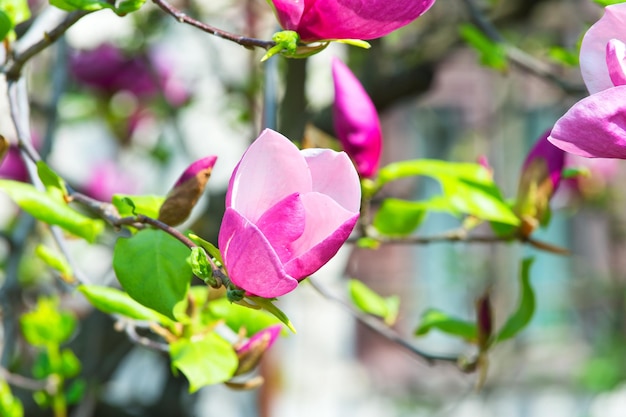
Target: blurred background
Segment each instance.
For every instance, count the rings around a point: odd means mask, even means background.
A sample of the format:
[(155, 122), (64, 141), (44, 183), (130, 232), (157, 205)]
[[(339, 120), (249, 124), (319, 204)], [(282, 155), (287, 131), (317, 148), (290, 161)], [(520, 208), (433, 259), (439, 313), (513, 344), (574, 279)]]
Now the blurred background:
[[(105, 201), (115, 193), (164, 195), (188, 163), (207, 155), (219, 155), (206, 194), (184, 227), (216, 243), (228, 179), (241, 154), (264, 126), (274, 127), (294, 141), (306, 140), (327, 147), (326, 134), (333, 135), (330, 112), (333, 96), (330, 62), (333, 55), (342, 58), (359, 77), (380, 112), (384, 136), (383, 164), (420, 157), (473, 162), (485, 156), (504, 195), (514, 197), (523, 161), (530, 147), (572, 104), (586, 94), (577, 66), (577, 45), (584, 31), (603, 14), (602, 8), (588, 0), (438, 0), (431, 10), (412, 24), (372, 43), (370, 51), (337, 44), (308, 59), (288, 60), (277, 56), (261, 65), (262, 51), (252, 51), (179, 23), (149, 2), (138, 12), (121, 18), (106, 10), (83, 17), (62, 39), (31, 62), (28, 74), (34, 143), (50, 165), (80, 191)], [(570, 160), (571, 166), (586, 165), (592, 175), (565, 182), (553, 200), (553, 214), (549, 227), (535, 232), (534, 237), (571, 250), (571, 257), (545, 253), (514, 243), (433, 243), (425, 245), (384, 245), (374, 252), (348, 245), (314, 278), (331, 293), (346, 300), (346, 278), (358, 278), (382, 295), (400, 295), (400, 314), (395, 329), (418, 348), (437, 355), (473, 355), (473, 347), (436, 332), (419, 338), (412, 335), (423, 311), (435, 307), (471, 320), (476, 298), (490, 287), (496, 324), (500, 325), (517, 305), (519, 260), (531, 254), (537, 257), (530, 276), (537, 295), (537, 309), (531, 325), (522, 334), (492, 351), (486, 383), (477, 391), (477, 376), (448, 363), (429, 364), (359, 324), (341, 305), (322, 296), (306, 282), (279, 302), (299, 332), (279, 340), (264, 358), (260, 371), (267, 383), (250, 393), (211, 385), (190, 396), (185, 378), (172, 376), (167, 356), (130, 343), (125, 334), (114, 331), (114, 322), (62, 286), (33, 255), (37, 224), (0, 194), (0, 291), (2, 302), (2, 367), (27, 375), (33, 359), (17, 328), (16, 317), (33, 306), (38, 295), (63, 292), (63, 304), (80, 315), (80, 328), (70, 345), (82, 361), (87, 390), (83, 401), (71, 411), (71, 417), (150, 416), (290, 417), (295, 416), (603, 417), (622, 416), (626, 404), (625, 305), (626, 265), (624, 164), (615, 160)], [(267, 40), (278, 29), (270, 8), (263, 0), (178, 1), (172, 4), (200, 20), (235, 33)], [(461, 37), (463, 26), (477, 19), (485, 18), (527, 64), (481, 54)], [(113, 234), (97, 245), (69, 242), (81, 268), (93, 283), (111, 284), (115, 279), (111, 266)], [(438, 184), (429, 179), (394, 182), (383, 194), (416, 199), (438, 193)], [(458, 227), (459, 220), (444, 214), (430, 215), (417, 234), (435, 236)], [(0, 177), (27, 179), (16, 152), (11, 151), (0, 167)], [(44, 416), (26, 390), (13, 390), (23, 400), (27, 416)], [(33, 14), (48, 12), (51, 6), (32, 0)], [(0, 126), (11, 126), (7, 110), (2, 110)], [(13, 131), (1, 132), (11, 140)]]

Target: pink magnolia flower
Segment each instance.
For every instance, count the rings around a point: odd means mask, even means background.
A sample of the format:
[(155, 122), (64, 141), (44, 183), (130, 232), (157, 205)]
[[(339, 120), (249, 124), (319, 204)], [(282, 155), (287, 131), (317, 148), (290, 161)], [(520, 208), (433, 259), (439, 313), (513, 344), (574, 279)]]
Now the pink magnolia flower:
[(189, 94), (185, 87), (175, 78), (170, 61), (158, 53), (151, 53), (144, 55), (127, 56), (118, 48), (111, 44), (103, 44), (92, 50), (79, 51), (72, 55), (70, 61), (70, 71), (79, 82), (111, 95), (120, 91), (128, 91), (140, 98), (152, 98), (162, 91), (169, 103), (176, 106), (182, 105), (188, 99)]
[(0, 159), (0, 178), (4, 178), (24, 182), (29, 182), (29, 176), (27, 168), (21, 157), (19, 148), (15, 145), (11, 145), (3, 159)]
[(349, 236), (359, 216), (360, 196), (360, 186), (358, 176), (346, 153), (323, 149), (308, 149), (301, 151), (289, 140), (277, 132), (266, 128), (245, 153), (231, 177), (226, 198), (226, 210), (219, 233), (218, 242), (229, 277), (234, 284), (252, 294), (268, 298), (277, 297), (295, 289), (299, 281), (318, 270), (333, 257)]
[(237, 347), (236, 352), (240, 355), (244, 354), (251, 351), (258, 349), (260, 347), (264, 352), (271, 347), (279, 336), (283, 326), (279, 324), (276, 324), (259, 331), (255, 334), (243, 344), (241, 346)]
[(139, 187), (137, 181), (131, 177), (128, 173), (123, 172), (115, 163), (108, 161), (104, 161), (95, 165), (86, 184), (82, 187), (82, 191), (91, 197), (100, 201), (111, 201), (112, 196), (117, 193), (124, 194), (132, 194), (136, 193)]
[(274, 6), (275, 12), (283, 29), (297, 32), (303, 41), (309, 41), (339, 39), (359, 39), (366, 40), (382, 37), (393, 31), (410, 23), (429, 9), (433, 4), (435, 0), (414, 0), (408, 1), (396, 0), (271, 0)]
[(624, 28), (626, 24), (626, 4), (617, 4), (606, 7), (604, 16), (588, 30), (583, 39), (581, 47), (580, 60), (583, 78), (591, 95), (579, 101), (555, 124), (549, 139), (553, 144), (570, 153), (590, 158), (615, 158), (626, 159), (626, 43), (626, 32)]
[(354, 161), (361, 176), (366, 177), (371, 177), (375, 175), (378, 169), (382, 148), (382, 133), (379, 118), (375, 106), (359, 81), (343, 62), (336, 58), (332, 61), (332, 70), (335, 93), (335, 98), (333, 106), (333, 118), (335, 131), (344, 149)]

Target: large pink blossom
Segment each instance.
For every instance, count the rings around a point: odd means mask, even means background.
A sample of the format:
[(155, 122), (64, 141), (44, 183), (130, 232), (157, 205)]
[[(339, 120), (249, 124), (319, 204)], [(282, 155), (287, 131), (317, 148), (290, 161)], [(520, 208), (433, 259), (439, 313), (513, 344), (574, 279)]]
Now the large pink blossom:
[(357, 78), (343, 62), (335, 58), (332, 64), (332, 70), (335, 93), (333, 108), (333, 119), (335, 132), (344, 149), (356, 164), (358, 172), (364, 177), (371, 177), (377, 173), (382, 149), (382, 133), (378, 114), (372, 101)]
[(580, 60), (583, 78), (591, 95), (579, 101), (555, 124), (549, 139), (556, 146), (568, 152), (585, 157), (615, 158), (626, 159), (626, 43), (626, 3), (606, 7), (604, 16), (585, 33), (581, 47)]
[(226, 209), (219, 234), (218, 242), (229, 277), (234, 284), (252, 294), (268, 298), (277, 297), (295, 289), (299, 281), (316, 271), (332, 258), (347, 239), (358, 219), (360, 202), (360, 186), (358, 176), (346, 153), (323, 149), (308, 149), (301, 151), (285, 137), (269, 129), (264, 131), (248, 149), (236, 168), (231, 178), (226, 198)]
[(277, 17), (283, 29), (297, 32), (303, 41), (310, 41), (332, 39), (361, 39), (366, 40), (382, 37), (393, 31), (410, 23), (429, 9), (433, 4), (435, 0), (413, 0), (409, 1), (401, 0), (271, 0), (274, 6)]

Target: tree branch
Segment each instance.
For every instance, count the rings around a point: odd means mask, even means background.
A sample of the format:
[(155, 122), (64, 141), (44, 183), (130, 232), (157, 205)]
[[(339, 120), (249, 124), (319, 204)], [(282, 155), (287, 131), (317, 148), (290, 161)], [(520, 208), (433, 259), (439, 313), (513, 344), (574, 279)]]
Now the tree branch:
[(257, 47), (267, 50), (276, 45), (276, 43), (272, 41), (267, 41), (254, 38), (250, 38), (243, 36), (234, 34), (214, 27), (205, 23), (199, 21), (187, 15), (167, 2), (166, 0), (154, 0), (152, 1), (164, 11), (172, 16), (179, 22), (188, 24), (210, 34), (236, 43), (249, 49)]
[(381, 321), (369, 315), (364, 314), (343, 300), (335, 296), (328, 291), (312, 277), (308, 277), (308, 281), (317, 292), (325, 298), (339, 305), (345, 310), (349, 312), (353, 317), (370, 329), (389, 340), (415, 357), (425, 362), (430, 365), (434, 365), (437, 362), (446, 362), (458, 364), (460, 357), (456, 356), (448, 356), (431, 354), (423, 351), (417, 348)]

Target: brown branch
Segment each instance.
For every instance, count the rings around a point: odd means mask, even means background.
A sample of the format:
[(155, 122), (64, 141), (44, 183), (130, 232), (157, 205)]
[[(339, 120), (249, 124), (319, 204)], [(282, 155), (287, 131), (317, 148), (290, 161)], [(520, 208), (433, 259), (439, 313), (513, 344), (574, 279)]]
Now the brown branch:
[(395, 344), (409, 353), (414, 357), (420, 359), (430, 365), (434, 365), (437, 362), (445, 362), (459, 364), (460, 357), (456, 356), (447, 356), (431, 354), (423, 351), (417, 348), (391, 328), (379, 320), (374, 317), (361, 312), (351, 305), (328, 291), (321, 285), (312, 276), (307, 279), (314, 289), (325, 298), (339, 305), (361, 323), (367, 327)]
[(188, 24), (210, 34), (236, 43), (250, 49), (257, 47), (267, 50), (276, 45), (276, 43), (272, 41), (267, 41), (234, 34), (214, 27), (193, 18), (171, 5), (165, 0), (153, 0), (154, 3), (167, 13), (174, 17), (179, 22)]
[(522, 50), (508, 43), (493, 24), (485, 17), (473, 0), (462, 0), (466, 5), (472, 21), (483, 34), (493, 41), (503, 46), (509, 60), (517, 67), (527, 72), (552, 83), (568, 94), (581, 95), (587, 92), (586, 88), (582, 85), (569, 83), (563, 80), (561, 75), (556, 73), (550, 65), (536, 58)]
[(15, 81), (19, 79), (21, 75), (22, 69), (26, 62), (43, 50), (55, 42), (59, 38), (75, 23), (84, 16), (90, 13), (89, 11), (74, 11), (76, 12), (69, 13), (61, 23), (53, 29), (48, 32), (44, 32), (41, 40), (32, 45), (22, 52), (13, 56), (11, 64), (4, 70), (7, 80), (11, 81)]

